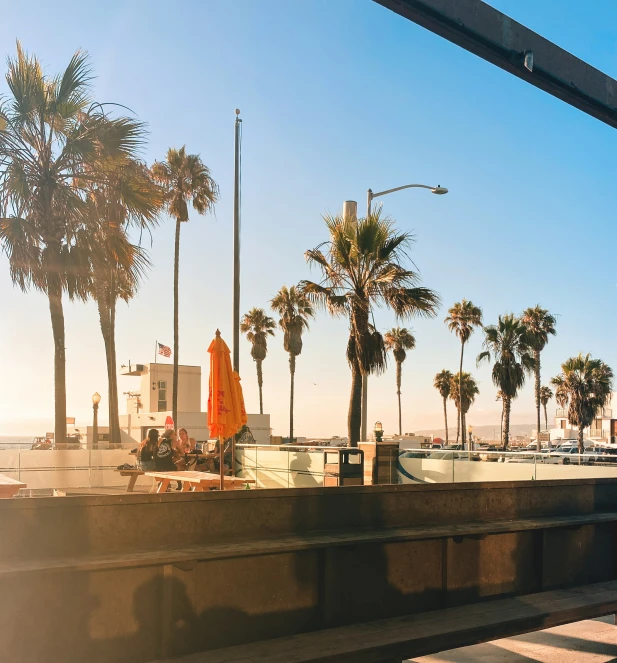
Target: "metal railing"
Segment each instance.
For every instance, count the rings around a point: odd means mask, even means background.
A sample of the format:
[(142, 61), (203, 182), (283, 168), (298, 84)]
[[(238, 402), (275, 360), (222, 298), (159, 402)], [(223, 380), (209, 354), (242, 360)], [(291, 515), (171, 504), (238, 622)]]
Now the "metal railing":
[(591, 427), (589, 436), (593, 438), (598, 438), (607, 439), (609, 436), (608, 430), (599, 428), (592, 428)]

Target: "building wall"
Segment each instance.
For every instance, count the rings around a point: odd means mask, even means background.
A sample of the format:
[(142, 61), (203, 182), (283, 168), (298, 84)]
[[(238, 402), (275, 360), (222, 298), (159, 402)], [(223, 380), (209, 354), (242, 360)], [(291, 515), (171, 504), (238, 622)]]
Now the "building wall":
[[(159, 412), (159, 382), (164, 382), (166, 386), (165, 393), (166, 410), (172, 410), (173, 396), (173, 364), (148, 364), (148, 372), (141, 375), (141, 402), (145, 412)], [(178, 412), (198, 412), (202, 411), (201, 394), (201, 367), (180, 365), (178, 377)]]

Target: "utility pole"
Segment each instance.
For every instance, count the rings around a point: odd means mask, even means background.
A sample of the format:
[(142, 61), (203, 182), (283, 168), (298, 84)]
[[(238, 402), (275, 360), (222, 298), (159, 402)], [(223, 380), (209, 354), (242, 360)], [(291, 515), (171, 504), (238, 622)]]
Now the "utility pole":
[(241, 126), (242, 120), (239, 118), (240, 110), (236, 108), (235, 133), (235, 154), (234, 165), (235, 169), (234, 180), (234, 208), (233, 231), (233, 360), (232, 362), (234, 371), (239, 372), (239, 349), (240, 327), (240, 201), (241, 155)]

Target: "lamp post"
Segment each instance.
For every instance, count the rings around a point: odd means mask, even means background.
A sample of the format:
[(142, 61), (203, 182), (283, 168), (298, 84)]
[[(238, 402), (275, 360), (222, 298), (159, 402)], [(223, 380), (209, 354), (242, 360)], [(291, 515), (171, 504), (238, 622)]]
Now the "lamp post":
[[(411, 188), (416, 188), (429, 189), (433, 194), (440, 195), (448, 194), (448, 189), (439, 185), (435, 187), (421, 184), (409, 184), (375, 193), (369, 188), (367, 192), (367, 217), (371, 214), (372, 201), (375, 198), (406, 189)], [(361, 440), (366, 442), (367, 436), (367, 422), (368, 384), (368, 376), (364, 375), (362, 379), (362, 397), (361, 420)]]
[(383, 427), (381, 422), (377, 421), (374, 425), (374, 429), (375, 441), (377, 442), (381, 442), (383, 437)]
[(472, 451), (474, 450), (473, 438), (472, 436), (473, 430), (473, 426), (468, 424), (467, 429), (469, 444), (469, 450)]
[(98, 444), (98, 409), (101, 398), (100, 394), (97, 392), (95, 392), (92, 397), (93, 409), (93, 448), (97, 448)]

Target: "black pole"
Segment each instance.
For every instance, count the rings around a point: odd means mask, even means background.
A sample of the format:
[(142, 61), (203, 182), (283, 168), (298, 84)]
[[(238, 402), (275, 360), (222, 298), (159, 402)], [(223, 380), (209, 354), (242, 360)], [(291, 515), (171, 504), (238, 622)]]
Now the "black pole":
[(240, 326), (240, 160), (241, 156), (240, 151), (240, 132), (242, 120), (238, 117), (241, 110), (236, 109), (235, 134), (235, 166), (234, 189), (234, 216), (233, 239), (234, 267), (233, 280), (233, 369), (239, 373), (239, 348)]

